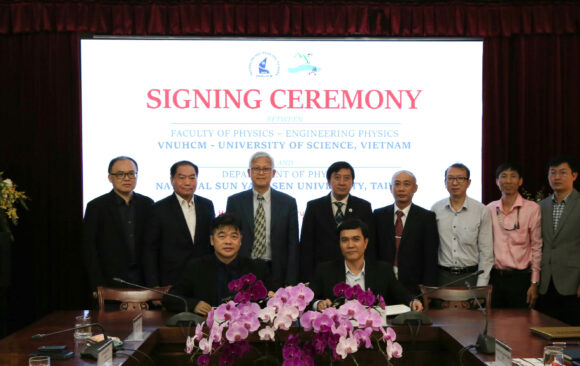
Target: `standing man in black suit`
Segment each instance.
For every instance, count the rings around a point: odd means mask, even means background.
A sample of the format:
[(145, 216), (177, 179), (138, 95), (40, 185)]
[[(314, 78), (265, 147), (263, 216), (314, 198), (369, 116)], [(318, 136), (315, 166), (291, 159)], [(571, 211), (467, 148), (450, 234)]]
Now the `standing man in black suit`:
[(134, 192), (137, 181), (138, 167), (135, 160), (126, 156), (120, 156), (111, 160), (108, 167), (108, 178), (113, 186), (112, 191), (89, 202), (86, 208), (83, 226), (83, 251), (85, 263), (88, 271), (91, 289), (95, 292), (97, 286), (113, 287), (118, 286), (111, 278), (119, 277), (139, 284), (143, 284), (142, 254), (146, 221), (150, 214), (153, 203), (152, 199)]
[[(340, 248), (336, 244), (338, 240), (337, 226), (346, 218), (360, 218), (367, 226), (372, 227), (372, 211), (370, 202), (349, 194), (354, 182), (355, 174), (353, 167), (347, 162), (341, 161), (334, 163), (328, 168), (326, 176), (328, 184), (331, 188), (331, 192), (325, 196), (308, 202), (302, 225), (300, 247), (300, 281), (305, 282), (311, 281), (317, 265), (323, 262), (341, 258)], [(375, 248), (371, 237), (367, 256), (375, 258)]]
[[(207, 315), (211, 308), (220, 305), (223, 299), (233, 294), (229, 292), (228, 284), (232, 281), (238, 279), (244, 275), (250, 273), (254, 274), (258, 280), (265, 280), (268, 272), (264, 264), (245, 257), (238, 256), (242, 241), (242, 223), (236, 216), (229, 214), (222, 214), (213, 220), (210, 226), (210, 241), (215, 253), (198, 258), (194, 258), (187, 263), (183, 273), (169, 292), (185, 298), (188, 304), (188, 309), (203, 316)], [(169, 311), (178, 312), (183, 311), (183, 302), (173, 297), (164, 296), (162, 300), (163, 304)]]
[(339, 247), (343, 255), (340, 259), (323, 263), (318, 267), (311, 287), (315, 295), (315, 299), (323, 299), (314, 302), (315, 309), (321, 311), (332, 305), (331, 299), (334, 298), (333, 289), (336, 284), (343, 282), (351, 286), (360, 285), (363, 290), (371, 289), (375, 295), (381, 295), (388, 304), (409, 304), (413, 311), (423, 311), (422, 302), (414, 299), (408, 291), (395, 277), (391, 265), (385, 262), (365, 260), (365, 251), (368, 245), (369, 237), (369, 229), (363, 221), (355, 218), (350, 218), (341, 223), (337, 230), (339, 237)]
[(286, 194), (272, 189), (270, 183), (276, 172), (273, 159), (267, 152), (257, 152), (251, 157), (248, 172), (253, 184), (253, 188), (230, 196), (227, 201), (226, 212), (234, 214), (242, 219), (243, 225), (242, 247), (239, 255), (264, 261), (271, 269), (271, 279), (272, 291), (284, 286), (296, 284), (298, 279), (298, 217), (296, 199)]
[(181, 274), (186, 263), (192, 258), (203, 256), (211, 253), (209, 225), (215, 216), (214, 206), (210, 200), (194, 194), (197, 186), (198, 167), (190, 161), (180, 161), (172, 165), (170, 170), (171, 182), (175, 193), (155, 203), (152, 216), (148, 228), (144, 256), (144, 263), (146, 284), (150, 287), (174, 285)]
[(374, 214), (376, 233), (376, 240), (378, 251), (378, 258), (393, 264), (395, 273), (400, 281), (413, 293), (419, 293), (418, 285), (437, 285), (437, 267), (439, 239), (438, 235), (436, 217), (434, 213), (412, 203), (412, 199), (418, 188), (416, 178), (412, 172), (402, 170), (393, 175), (391, 183), (391, 192), (395, 200), (394, 204), (375, 210)]

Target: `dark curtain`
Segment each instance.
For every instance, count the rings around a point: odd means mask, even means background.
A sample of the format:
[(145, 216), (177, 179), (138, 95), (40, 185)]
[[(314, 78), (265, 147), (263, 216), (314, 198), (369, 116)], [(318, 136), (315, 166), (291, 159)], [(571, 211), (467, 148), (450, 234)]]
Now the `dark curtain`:
[[(8, 291), (9, 331), (14, 330), (54, 310), (88, 308), (92, 304), (80, 253), (82, 202), (79, 54), (79, 38), (86, 33), (121, 35), (250, 36), (362, 36), (400, 37), (441, 36), (480, 37), (484, 38), (483, 83), (483, 199), (486, 203), (499, 197), (494, 178), (495, 167), (507, 158), (521, 161), (526, 174), (525, 188), (532, 193), (547, 185), (545, 164), (550, 156), (563, 151), (580, 157), (580, 93), (580, 8), (575, 1), (546, 2), (532, 1), (521, 2), (429, 1), (404, 2), (314, 1), (94, 1), (0, 1), (0, 169), (32, 197), (29, 212), (22, 212), (20, 224), (15, 230), (16, 241), (12, 252), (13, 282)], [(449, 130), (449, 143), (461, 138)]]

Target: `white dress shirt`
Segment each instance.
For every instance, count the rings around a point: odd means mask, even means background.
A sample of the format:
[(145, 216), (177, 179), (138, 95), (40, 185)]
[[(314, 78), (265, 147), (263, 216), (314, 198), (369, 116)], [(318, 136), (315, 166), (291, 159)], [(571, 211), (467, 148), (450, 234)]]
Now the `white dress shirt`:
[(175, 194), (178, 200), (181, 208), (189, 230), (192, 240), (195, 244), (196, 216), (194, 200), (193, 196), (190, 202), (189, 202), (176, 193)]
[(466, 196), (462, 207), (457, 211), (453, 209), (448, 198), (439, 201), (433, 205), (432, 210), (436, 215), (440, 244), (438, 254), (438, 264), (445, 267), (457, 267), (461, 268), (478, 265), (478, 270), (485, 270), (482, 274), (478, 276), (477, 286), (483, 286), (488, 284), (490, 272), (494, 262), (493, 249), (492, 225), (489, 210), (481, 203)]

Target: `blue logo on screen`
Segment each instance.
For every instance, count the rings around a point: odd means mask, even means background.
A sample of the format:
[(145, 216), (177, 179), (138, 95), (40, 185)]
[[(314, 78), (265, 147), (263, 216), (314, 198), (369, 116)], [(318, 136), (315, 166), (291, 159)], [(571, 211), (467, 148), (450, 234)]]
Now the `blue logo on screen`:
[(296, 66), (288, 68), (288, 72), (293, 73), (306, 73), (309, 75), (316, 75), (316, 73), (320, 71), (319, 67), (311, 63), (312, 53), (308, 53), (302, 54), (304, 53), (297, 52), (294, 56), (294, 63)]
[(266, 52), (261, 52), (252, 57), (250, 61), (249, 68), (250, 75), (255, 77), (262, 78), (270, 78), (279, 74), (280, 67), (278, 59), (273, 54)]

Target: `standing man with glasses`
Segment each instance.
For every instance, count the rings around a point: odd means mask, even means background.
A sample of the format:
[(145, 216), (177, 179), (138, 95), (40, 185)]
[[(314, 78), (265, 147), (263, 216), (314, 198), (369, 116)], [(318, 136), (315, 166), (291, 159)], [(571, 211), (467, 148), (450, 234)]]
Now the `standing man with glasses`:
[(113, 277), (120, 277), (139, 284), (143, 283), (142, 253), (146, 223), (151, 211), (153, 200), (134, 191), (137, 181), (138, 167), (135, 160), (126, 156), (120, 156), (111, 160), (108, 167), (108, 179), (114, 188), (110, 192), (89, 202), (86, 208), (83, 226), (83, 253), (92, 291), (96, 291), (97, 286), (119, 287), (117, 283), (112, 280)]
[[(372, 213), (371, 204), (367, 201), (349, 194), (354, 184), (355, 173), (353, 168), (348, 162), (340, 161), (332, 164), (327, 170), (326, 176), (331, 192), (327, 195), (308, 202), (303, 221), (300, 246), (300, 281), (309, 283), (313, 278), (317, 265), (323, 262), (341, 258), (342, 254), (338, 245), (339, 239), (337, 227), (345, 218), (357, 218), (361, 220), (372, 229)], [(369, 247), (365, 254), (371, 258), (376, 258), (376, 249), (371, 236), (369, 243)]]
[(226, 212), (241, 218), (243, 223), (242, 244), (239, 255), (263, 261), (271, 270), (272, 291), (284, 286), (296, 284), (298, 279), (298, 217), (296, 200), (288, 195), (271, 188), (271, 182), (276, 173), (273, 159), (267, 152), (257, 152), (251, 156), (248, 172), (253, 185), (252, 189), (229, 196), (227, 201)]
[(532, 201), (524, 199), (519, 193), (519, 188), (523, 183), (522, 169), (517, 163), (507, 162), (500, 165), (496, 171), (496, 183), (501, 193), (501, 199), (488, 204), (488, 209), (492, 220), (493, 232), (494, 266), (491, 271), (490, 282), (493, 286), (492, 307), (497, 308), (532, 308), (535, 304), (538, 294), (538, 284), (540, 277), (540, 264), (542, 252), (541, 214), (539, 205)]
[(186, 264), (190, 259), (200, 257), (211, 253), (209, 225), (216, 215), (212, 201), (194, 194), (196, 190), (199, 170), (197, 166), (189, 161), (178, 161), (170, 167), (170, 179), (175, 193), (155, 203), (152, 216), (148, 228), (146, 239), (144, 257), (144, 263), (146, 284), (150, 287), (174, 285), (181, 275)]
[(442, 285), (479, 270), (485, 271), (476, 278), (472, 277), (469, 281), (471, 285), (484, 286), (488, 284), (490, 272), (493, 265), (493, 243), (491, 219), (488, 209), (481, 203), (468, 197), (466, 193), (471, 181), (469, 169), (464, 164), (456, 163), (445, 169), (445, 183), (450, 196), (434, 204), (432, 210), (436, 215), (440, 244), (438, 255), (438, 284)]
[(541, 295), (539, 299), (537, 308), (541, 311), (571, 325), (580, 326), (580, 193), (573, 187), (578, 175), (578, 163), (575, 158), (563, 155), (553, 158), (548, 165), (548, 178), (550, 186), (554, 191), (553, 195), (548, 197), (540, 202), (542, 220), (543, 251), (541, 265), (542, 270), (539, 291)]

